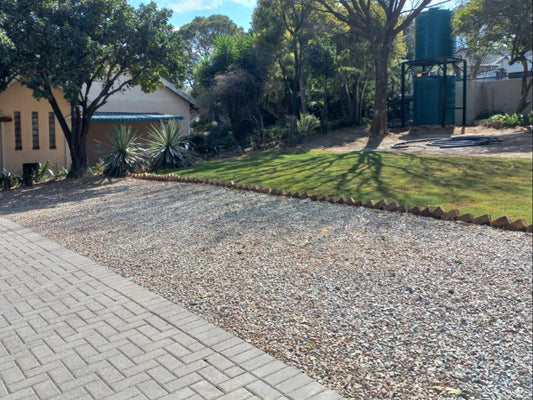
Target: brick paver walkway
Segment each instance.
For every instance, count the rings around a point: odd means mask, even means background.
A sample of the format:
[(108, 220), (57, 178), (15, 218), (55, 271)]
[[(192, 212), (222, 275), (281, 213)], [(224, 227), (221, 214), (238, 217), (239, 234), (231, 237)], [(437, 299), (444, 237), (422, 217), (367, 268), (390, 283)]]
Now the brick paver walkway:
[(0, 218), (0, 399), (222, 399), (302, 399), (319, 400), (342, 399), (339, 395), (319, 384), (299, 371), (280, 362), (248, 343), (217, 327), (177, 305), (117, 275), (104, 267), (12, 222)]

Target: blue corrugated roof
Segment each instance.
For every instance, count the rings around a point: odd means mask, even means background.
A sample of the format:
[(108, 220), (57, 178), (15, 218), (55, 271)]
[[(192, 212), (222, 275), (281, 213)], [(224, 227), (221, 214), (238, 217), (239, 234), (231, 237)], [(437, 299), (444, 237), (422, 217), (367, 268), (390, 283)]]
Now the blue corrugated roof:
[(175, 115), (156, 113), (147, 113), (125, 112), (97, 112), (93, 115), (92, 120), (94, 122), (124, 122), (147, 121), (158, 121), (177, 120), (181, 120), (185, 117), (180, 115)]

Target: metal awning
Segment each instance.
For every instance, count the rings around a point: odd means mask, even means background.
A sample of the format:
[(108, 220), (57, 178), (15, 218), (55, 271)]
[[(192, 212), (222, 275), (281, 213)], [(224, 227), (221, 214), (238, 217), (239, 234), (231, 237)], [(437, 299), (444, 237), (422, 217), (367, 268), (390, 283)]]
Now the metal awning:
[(92, 122), (127, 122), (150, 121), (158, 121), (179, 120), (183, 120), (185, 116), (178, 115), (174, 115), (158, 113), (148, 113), (126, 112), (96, 112), (92, 118)]

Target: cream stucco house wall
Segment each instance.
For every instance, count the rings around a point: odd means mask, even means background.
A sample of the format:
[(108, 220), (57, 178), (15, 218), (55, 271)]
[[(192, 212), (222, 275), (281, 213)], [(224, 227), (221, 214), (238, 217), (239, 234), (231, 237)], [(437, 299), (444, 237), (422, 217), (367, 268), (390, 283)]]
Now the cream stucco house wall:
[[(108, 99), (107, 103), (103, 105), (93, 117), (87, 140), (87, 156), (89, 165), (94, 165), (110, 151), (107, 139), (108, 134), (116, 127), (121, 124), (127, 124), (138, 134), (141, 140), (147, 140), (148, 132), (152, 124), (158, 125), (160, 121), (173, 120), (180, 121), (180, 132), (185, 136), (188, 132), (189, 123), (194, 116), (195, 100), (166, 80), (161, 79), (163, 86), (150, 93), (144, 93), (139, 86), (136, 86), (114, 94)], [(98, 90), (90, 91), (89, 98), (94, 99)]]
[[(3, 118), (0, 124), (0, 167), (12, 173), (21, 174), (24, 164), (49, 161), (52, 168), (62, 169), (70, 162), (63, 133), (49, 103), (45, 99), (37, 100), (33, 97), (31, 90), (14, 80), (6, 90), (0, 93), (0, 114)], [(70, 106), (58, 91), (56, 98), (65, 116), (70, 114)]]
[[(47, 101), (43, 99), (39, 101), (34, 98), (31, 90), (14, 81), (5, 91), (0, 93), (0, 167), (10, 172), (20, 174), (24, 164), (50, 161), (51, 167), (60, 169), (71, 164), (64, 134)], [(87, 140), (88, 165), (93, 165), (110, 152), (107, 143), (107, 135), (116, 126), (124, 123), (129, 125), (144, 138), (150, 126), (164, 120), (179, 120), (181, 133), (187, 134), (191, 113), (195, 108), (195, 100), (162, 78), (163, 86), (151, 93), (145, 93), (137, 86), (111, 96), (106, 104), (100, 108), (93, 118)], [(70, 122), (70, 106), (59, 90), (55, 94), (60, 107)]]

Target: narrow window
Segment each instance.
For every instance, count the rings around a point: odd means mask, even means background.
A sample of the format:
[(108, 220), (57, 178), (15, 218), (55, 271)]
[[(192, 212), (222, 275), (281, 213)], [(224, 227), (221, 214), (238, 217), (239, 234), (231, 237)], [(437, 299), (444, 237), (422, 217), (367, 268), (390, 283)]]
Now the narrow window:
[(15, 111), (14, 114), (14, 119), (15, 139), (15, 150), (22, 150), (22, 143), (21, 122), (21, 115), (20, 111)]
[(32, 112), (32, 133), (33, 149), (39, 149), (39, 137), (38, 116), (38, 112), (33, 111), (35, 112)]
[(49, 143), (50, 149), (56, 149), (56, 144), (55, 121), (55, 117), (54, 112), (49, 112)]

